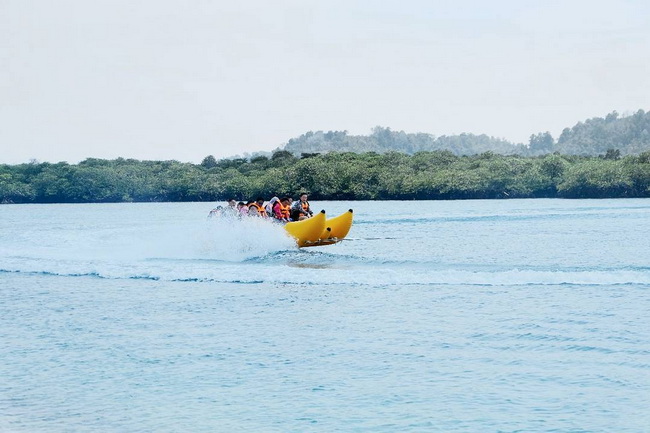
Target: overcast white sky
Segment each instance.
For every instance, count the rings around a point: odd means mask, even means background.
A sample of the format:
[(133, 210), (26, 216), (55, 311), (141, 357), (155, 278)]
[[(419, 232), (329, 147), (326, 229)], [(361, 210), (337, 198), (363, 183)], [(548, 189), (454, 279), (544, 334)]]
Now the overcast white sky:
[(88, 157), (106, 158), (169, 159), (197, 162), (210, 153), (218, 158), (248, 152), (272, 149), (309, 130), (347, 130), (352, 134), (368, 134), (373, 126), (433, 134), (481, 133), (526, 143), (530, 134), (549, 130), (556, 138), (564, 127), (616, 110), (623, 114), (650, 107), (650, 2), (643, 0), (567, 0), (563, 1), (499, 0), (394, 0), (377, 1), (365, 0), (228, 0), (0, 0), (0, 163), (19, 163), (31, 160), (77, 162)]

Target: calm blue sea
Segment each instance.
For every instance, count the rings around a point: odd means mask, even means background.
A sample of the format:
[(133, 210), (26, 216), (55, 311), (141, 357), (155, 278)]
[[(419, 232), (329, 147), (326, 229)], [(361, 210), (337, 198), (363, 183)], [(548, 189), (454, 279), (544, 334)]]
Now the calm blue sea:
[(650, 200), (539, 200), (400, 202), (311, 202), (332, 216), (354, 207), (356, 220), (348, 239), (339, 245), (298, 250), (280, 227), (256, 220), (242, 221), (209, 220), (205, 217), (215, 203), (176, 203), (0, 206), (0, 432), (650, 432)]

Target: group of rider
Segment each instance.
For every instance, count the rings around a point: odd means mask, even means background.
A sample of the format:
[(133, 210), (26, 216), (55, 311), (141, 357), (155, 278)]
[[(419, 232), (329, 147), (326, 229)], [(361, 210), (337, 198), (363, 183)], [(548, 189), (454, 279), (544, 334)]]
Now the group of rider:
[(218, 206), (210, 212), (209, 217), (220, 216), (255, 217), (271, 218), (280, 222), (300, 221), (311, 217), (313, 214), (308, 201), (308, 195), (301, 192), (299, 200), (293, 201), (291, 197), (287, 196), (282, 198), (274, 197), (267, 202), (262, 198), (258, 198), (254, 201), (249, 201), (246, 203), (242, 201), (237, 202), (235, 199), (229, 199), (227, 207)]

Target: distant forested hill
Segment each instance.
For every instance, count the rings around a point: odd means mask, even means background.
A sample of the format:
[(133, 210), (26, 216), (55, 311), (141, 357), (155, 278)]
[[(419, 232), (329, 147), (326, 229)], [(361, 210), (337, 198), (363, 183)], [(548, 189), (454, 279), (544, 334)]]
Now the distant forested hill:
[(557, 152), (563, 154), (589, 156), (603, 155), (610, 151), (618, 151), (618, 155), (638, 154), (650, 150), (650, 113), (640, 110), (631, 116), (621, 117), (615, 111), (602, 118), (597, 117), (578, 123), (571, 128), (565, 128), (557, 141), (547, 132), (532, 134), (527, 144), (516, 144), (503, 139), (484, 135), (464, 134), (438, 137), (425, 133), (408, 133), (378, 126), (373, 129), (370, 135), (348, 135), (347, 131), (309, 132), (288, 141), (284, 147), (276, 150), (285, 150), (297, 156), (303, 154), (335, 152), (352, 152), (356, 153), (373, 152), (382, 153), (394, 151), (409, 154), (424, 151), (445, 150), (457, 155), (471, 155), (489, 152), (505, 155), (537, 156)]
[(469, 155), (483, 153), (487, 151), (506, 155), (524, 153), (527, 147), (521, 145), (516, 145), (506, 140), (485, 135), (463, 134), (451, 136), (442, 136), (438, 137), (425, 133), (407, 133), (403, 131), (396, 131), (378, 126), (373, 129), (371, 134), (367, 136), (359, 135), (348, 135), (347, 131), (308, 132), (297, 138), (290, 139), (283, 149), (297, 156), (303, 153), (350, 152), (358, 153), (371, 152), (383, 153), (395, 151), (408, 154), (412, 154), (423, 151), (445, 150), (457, 155)]
[(565, 128), (553, 147), (553, 151), (565, 154), (581, 155), (585, 156), (605, 154), (609, 149), (619, 150), (622, 155), (637, 154), (650, 150), (650, 113), (640, 109), (635, 114), (625, 117), (620, 117), (616, 111), (609, 114), (604, 118), (596, 117), (577, 124), (571, 128)]

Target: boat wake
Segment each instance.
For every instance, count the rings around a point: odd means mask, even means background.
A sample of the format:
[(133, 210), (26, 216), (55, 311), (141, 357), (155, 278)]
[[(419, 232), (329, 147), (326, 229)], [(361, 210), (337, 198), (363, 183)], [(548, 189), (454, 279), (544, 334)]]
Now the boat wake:
[(74, 261), (52, 261), (40, 259), (17, 259), (3, 264), (0, 273), (49, 276), (189, 282), (213, 282), (218, 283), (317, 286), (371, 286), (375, 287), (457, 285), (482, 286), (544, 286), (553, 285), (598, 286), (638, 285), (650, 287), (650, 268), (576, 269), (503, 268), (499, 269), (456, 266), (435, 266), (419, 263), (383, 263), (370, 261), (352, 260), (345, 256), (333, 257), (329, 254), (311, 254), (287, 250), (238, 262), (207, 259), (179, 259), (157, 258), (134, 262)]

